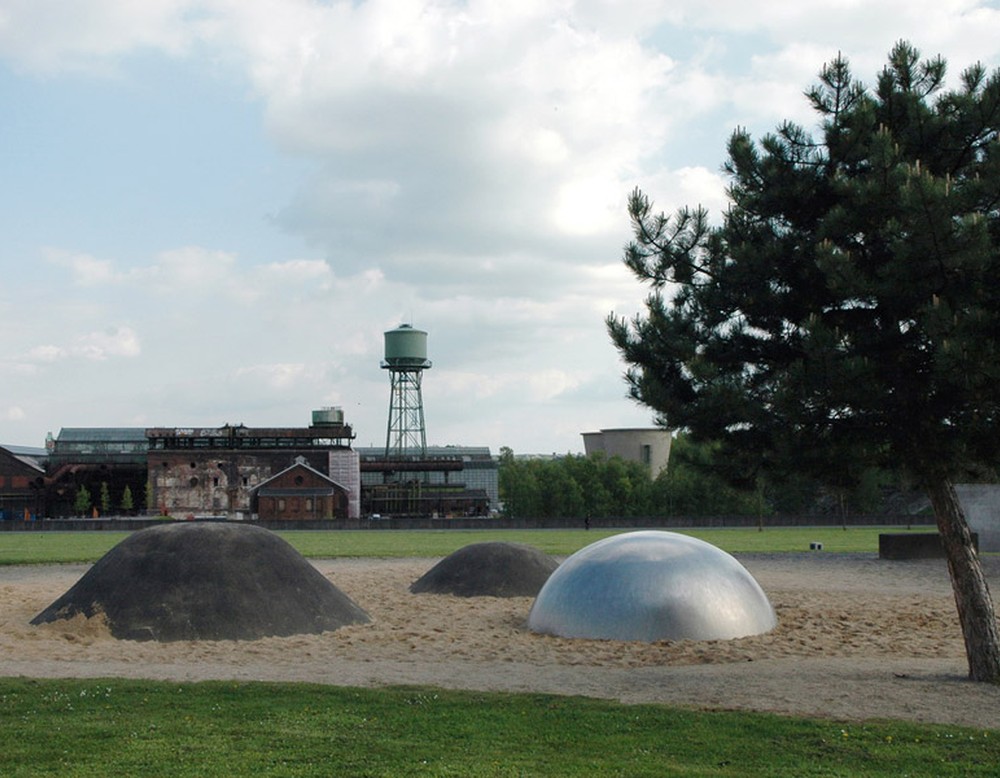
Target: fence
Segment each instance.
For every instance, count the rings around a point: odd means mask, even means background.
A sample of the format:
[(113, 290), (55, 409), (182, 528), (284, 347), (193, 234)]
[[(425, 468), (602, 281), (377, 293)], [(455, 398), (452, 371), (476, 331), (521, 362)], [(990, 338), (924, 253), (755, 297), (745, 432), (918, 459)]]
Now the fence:
[[(753, 516), (675, 516), (671, 517), (611, 517), (587, 519), (583, 517), (557, 518), (515, 518), (503, 517), (481, 518), (384, 517), (380, 519), (318, 520), (247, 522), (273, 530), (361, 530), (528, 529), (577, 529), (581, 528), (608, 529), (752, 528), (758, 526), (758, 518)], [(132, 531), (171, 521), (158, 518), (124, 518), (15, 520), (0, 521), (0, 531)], [(767, 517), (763, 522), (764, 527), (850, 526), (888, 526), (893, 527), (934, 526), (933, 516), (893, 515), (878, 514), (841, 517), (825, 515)]]

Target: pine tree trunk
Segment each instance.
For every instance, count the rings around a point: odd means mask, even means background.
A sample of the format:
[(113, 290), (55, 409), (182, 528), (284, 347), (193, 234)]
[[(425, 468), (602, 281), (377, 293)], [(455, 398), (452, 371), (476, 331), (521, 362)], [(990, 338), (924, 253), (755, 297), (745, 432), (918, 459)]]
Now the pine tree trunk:
[(928, 485), (927, 490), (935, 515), (945, 552), (966, 649), (970, 680), (1000, 684), (1000, 636), (991, 595), (972, 541), (972, 536), (953, 485), (948, 480), (940, 479)]

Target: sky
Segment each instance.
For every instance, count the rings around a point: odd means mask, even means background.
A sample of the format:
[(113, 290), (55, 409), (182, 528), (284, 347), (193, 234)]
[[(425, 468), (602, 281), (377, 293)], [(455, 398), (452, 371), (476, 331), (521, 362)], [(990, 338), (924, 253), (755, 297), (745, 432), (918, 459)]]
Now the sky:
[(725, 208), (724, 145), (735, 128), (745, 127), (758, 138), (787, 119), (816, 126), (803, 93), (838, 51), (849, 59), (857, 77), (871, 85), (896, 40), (908, 40), (928, 56), (943, 54), (953, 80), (971, 63), (1000, 66), (1000, 4), (970, 0), (438, 0), (73, 0), (0, 0), (0, 443), (39, 447), (62, 427), (307, 426), (314, 408), (341, 407), (361, 446), (385, 446), (389, 398), (389, 373), (381, 368), (383, 333), (405, 322), (427, 332), (431, 367), (422, 378), (428, 444), (509, 447), (519, 454), (581, 452), (583, 431), (653, 425), (653, 414), (628, 398), (623, 366), (605, 330), (606, 316), (635, 316), (648, 293), (620, 262), (630, 231), (625, 199), (637, 185), (665, 212), (700, 203), (717, 215)]

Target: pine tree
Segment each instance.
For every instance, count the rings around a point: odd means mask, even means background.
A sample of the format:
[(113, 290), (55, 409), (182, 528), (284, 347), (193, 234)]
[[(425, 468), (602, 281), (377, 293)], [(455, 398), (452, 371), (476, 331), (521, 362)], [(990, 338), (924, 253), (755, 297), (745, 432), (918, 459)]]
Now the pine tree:
[(856, 81), (842, 56), (825, 66), (808, 98), (821, 119), (817, 137), (789, 122), (756, 143), (743, 129), (733, 133), (728, 145), (729, 209), (714, 227), (703, 209), (681, 209), (674, 217), (654, 213), (651, 201), (637, 189), (628, 202), (636, 239), (626, 248), (624, 263), (652, 289), (645, 312), (630, 321), (609, 316), (609, 333), (629, 366), (627, 377), (633, 397), (656, 410), (666, 426), (688, 430), (696, 440), (720, 442), (735, 475), (752, 482), (761, 473), (806, 472), (842, 489), (855, 485), (867, 467), (904, 468), (929, 495), (945, 549), (973, 680), (1000, 682), (1000, 644), (992, 601), (952, 481), (976, 468), (995, 465), (1000, 449), (1000, 70), (989, 75), (979, 64), (964, 71), (958, 89), (944, 92), (945, 62), (939, 58), (923, 61), (912, 45), (898, 43), (872, 90)]

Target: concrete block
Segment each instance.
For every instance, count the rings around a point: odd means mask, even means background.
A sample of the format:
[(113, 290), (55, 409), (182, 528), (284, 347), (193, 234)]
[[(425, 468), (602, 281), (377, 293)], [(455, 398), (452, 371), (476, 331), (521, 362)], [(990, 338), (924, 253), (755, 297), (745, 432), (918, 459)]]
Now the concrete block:
[[(883, 559), (900, 560), (945, 558), (944, 550), (939, 533), (914, 532), (916, 533), (883, 533), (879, 535), (879, 557)], [(979, 540), (976, 532), (972, 533), (974, 546), (979, 550)]]

